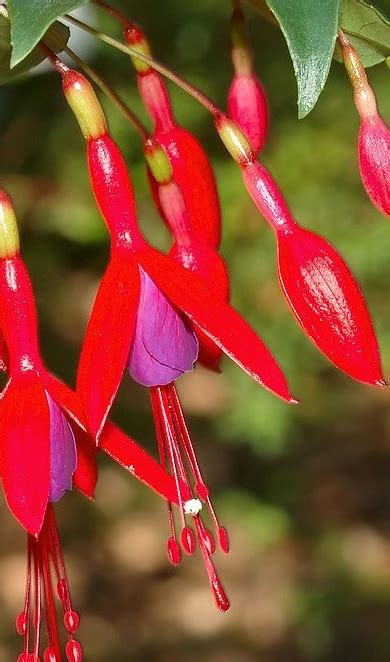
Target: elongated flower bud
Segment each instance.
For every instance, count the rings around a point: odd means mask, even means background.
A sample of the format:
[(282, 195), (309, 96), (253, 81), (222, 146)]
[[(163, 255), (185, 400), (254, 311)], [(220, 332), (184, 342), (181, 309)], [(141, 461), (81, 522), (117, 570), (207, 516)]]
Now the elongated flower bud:
[(358, 142), (360, 172), (363, 185), (373, 204), (383, 213), (390, 217), (390, 131), (378, 114), (376, 101), (374, 93), (367, 79), (366, 73), (358, 53), (352, 46), (344, 34), (340, 30), (339, 37), (342, 48), (344, 63), (353, 88), (355, 104), (361, 119)]
[[(178, 125), (175, 119), (168, 92), (162, 77), (145, 64), (141, 70), (136, 65), (138, 87), (144, 104), (154, 123), (153, 136), (165, 150), (173, 171), (173, 177), (183, 194), (193, 234), (199, 239), (206, 242), (215, 249), (219, 246), (221, 231), (221, 215), (214, 175), (206, 154), (199, 142), (187, 131)], [(138, 27), (129, 23), (124, 30), (124, 39), (131, 47), (146, 53), (146, 48), (150, 56), (150, 50), (144, 35)], [(162, 216), (167, 223), (154, 190), (153, 197)], [(153, 178), (148, 177), (153, 191), (154, 187)], [(135, 65), (139, 60), (132, 58)]]
[(15, 256), (19, 251), (19, 234), (15, 215), (11, 201), (7, 194), (3, 191), (0, 191), (0, 258), (6, 258)]
[(228, 92), (228, 109), (230, 116), (241, 126), (249, 141), (256, 156), (263, 147), (266, 139), (269, 121), (268, 105), (264, 89), (260, 81), (253, 71), (252, 60), (252, 54), (245, 33), (243, 13), (237, 9), (233, 12), (232, 21), (232, 58), (235, 74)]
[(371, 319), (362, 294), (353, 276), (341, 257), (326, 240), (300, 227), (293, 218), (284, 199), (270, 173), (257, 161), (242, 167), (243, 178), (248, 191), (258, 208), (275, 231), (278, 244), (278, 261), (279, 277), (283, 292), (294, 315), (306, 333), (331, 362), (352, 377), (364, 383), (375, 385), (384, 385), (381, 371), (379, 350)]
[(321, 351), (339, 368), (355, 379), (364, 383), (383, 386), (379, 350), (371, 319), (359, 286), (342, 258), (324, 238), (296, 226), (292, 232), (281, 234), (278, 241), (278, 265), (280, 282), (287, 300), (295, 316), (305, 331)]
[(63, 88), (65, 96), (70, 106), (74, 113), (83, 134), (86, 139), (97, 138), (107, 133), (107, 123), (102, 109), (91, 84), (83, 75), (74, 70), (67, 70), (63, 75)]

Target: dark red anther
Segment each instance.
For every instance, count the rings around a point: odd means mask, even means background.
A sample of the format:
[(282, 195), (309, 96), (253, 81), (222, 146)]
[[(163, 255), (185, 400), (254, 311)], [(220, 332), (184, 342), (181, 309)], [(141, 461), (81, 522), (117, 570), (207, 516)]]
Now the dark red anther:
[(196, 545), (194, 533), (190, 527), (184, 526), (181, 532), (181, 542), (184, 550), (186, 554), (191, 555), (194, 553)]
[(206, 500), (209, 496), (209, 490), (207, 486), (204, 483), (198, 482), (195, 487), (195, 490), (197, 494), (202, 501), (206, 501)]
[(55, 652), (55, 651), (52, 647), (48, 647), (44, 652), (43, 662), (60, 662)]
[(65, 648), (67, 658), (68, 662), (81, 662), (83, 658), (83, 652), (81, 644), (77, 640), (71, 639), (73, 640), (68, 641)]
[(26, 628), (26, 624), (27, 620), (26, 615), (24, 612), (20, 612), (17, 617), (16, 620), (16, 629), (19, 635), (22, 636), (25, 634)]
[(225, 527), (220, 527), (218, 531), (219, 544), (222, 551), (226, 554), (229, 552), (230, 547), (228, 535), (227, 531)]
[(63, 602), (63, 601), (68, 600), (69, 596), (69, 593), (67, 584), (66, 579), (62, 578), (58, 580), (57, 585), (57, 591), (59, 599)]
[(73, 633), (78, 629), (80, 621), (79, 615), (76, 611), (72, 610), (68, 610), (64, 615), (64, 624), (69, 633)]
[(181, 554), (180, 547), (176, 539), (170, 537), (167, 542), (167, 555), (170, 563), (174, 566), (179, 566), (181, 559)]

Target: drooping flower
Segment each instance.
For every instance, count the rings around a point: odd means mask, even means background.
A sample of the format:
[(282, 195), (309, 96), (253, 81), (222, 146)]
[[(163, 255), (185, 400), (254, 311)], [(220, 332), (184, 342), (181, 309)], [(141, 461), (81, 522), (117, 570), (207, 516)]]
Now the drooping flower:
[(267, 136), (269, 121), (269, 113), (267, 100), (263, 86), (253, 70), (253, 56), (245, 33), (244, 18), (242, 11), (238, 6), (233, 10), (231, 31), (232, 37), (232, 58), (234, 69), (234, 76), (228, 92), (228, 109), (230, 116), (234, 119), (244, 132), (248, 139), (256, 156), (263, 147)]
[[(1, 328), (4, 335), (2, 342), (2, 366), (11, 376), (0, 400), (1, 414), (0, 426), (1, 470), (5, 495), (10, 509), (27, 531), (27, 575), (24, 607), (16, 619), (17, 630), (23, 638), (23, 651), (18, 658), (19, 662), (38, 660), (42, 641), (41, 631), (45, 625), (47, 644), (43, 657), (46, 662), (58, 662), (62, 658), (56, 611), (56, 599), (61, 603), (67, 638), (65, 652), (68, 662), (82, 662), (82, 646), (74, 637), (79, 623), (79, 615), (73, 608), (52, 504), (60, 500), (74, 485), (88, 497), (92, 497), (96, 481), (95, 444), (87, 434), (82, 412), (76, 395), (46, 371), (41, 360), (38, 347), (35, 302), (27, 271), (19, 254), (19, 240), (15, 216), (9, 196), (0, 191), (0, 310)], [(177, 503), (177, 488), (172, 480), (158, 463), (111, 424), (107, 424), (102, 436), (102, 449), (134, 475), (148, 484), (172, 502)]]
[(140, 300), (140, 267), (146, 273), (174, 308), (180, 311), (191, 324), (199, 328), (256, 381), (287, 401), (292, 400), (285, 378), (275, 360), (260, 339), (239, 315), (211, 291), (201, 280), (172, 260), (153, 249), (145, 242), (138, 228), (132, 187), (123, 158), (117, 146), (108, 134), (105, 119), (90, 84), (79, 73), (63, 68), (63, 83), (66, 97), (77, 117), (87, 140), (88, 163), (94, 195), (111, 235), (111, 259), (101, 282), (83, 344), (78, 373), (78, 389), (84, 401), (90, 431), (98, 437), (120, 382), (131, 344)]
[(299, 226), (292, 216), (287, 204), (272, 177), (265, 167), (255, 160), (253, 151), (247, 139), (238, 126), (229, 116), (222, 113), (216, 117), (216, 128), (225, 145), (241, 169), (244, 183), (251, 198), (275, 232), (278, 252), (277, 256), (279, 277), (285, 297), (295, 317), (306, 333), (329, 360), (351, 377), (366, 384), (381, 386), (385, 384), (382, 376), (379, 349), (372, 321), (362, 293), (354, 277), (341, 257), (325, 239)]
[[(86, 333), (80, 358), (77, 382), (78, 390), (83, 400), (89, 426), (97, 440), (127, 364), (130, 375), (139, 383), (150, 388), (160, 459), (175, 481), (181, 527), (180, 542), (187, 555), (194, 552), (197, 539), (217, 605), (222, 610), (226, 610), (229, 604), (215, 570), (211, 557), (215, 547), (214, 537), (206, 527), (200, 514), (203, 502), (207, 505), (222, 550), (228, 552), (227, 532), (219, 524), (198, 465), (173, 382), (183, 373), (192, 370), (198, 355), (198, 343), (192, 327), (198, 327), (252, 376), (282, 397), (291, 400), (284, 376), (268, 351), (242, 319), (227, 304), (192, 273), (148, 246), (139, 232), (131, 183), (121, 154), (109, 135), (104, 116), (91, 87), (84, 78), (74, 72), (63, 69), (63, 85), (66, 97), (79, 122), (87, 141), (88, 161), (94, 195), (111, 234), (111, 258), (99, 288)], [(175, 566), (180, 560), (180, 546), (177, 538), (171, 502), (168, 506), (171, 533), (167, 545), (168, 557)], [(189, 516), (193, 517), (197, 538), (186, 521)]]
[(361, 178), (365, 189), (373, 204), (383, 213), (390, 217), (390, 131), (378, 113), (375, 95), (368, 81), (366, 73), (358, 52), (353, 48), (345, 34), (339, 29), (339, 39), (342, 49), (344, 63), (353, 88), (354, 100), (361, 120), (358, 141), (359, 163)]

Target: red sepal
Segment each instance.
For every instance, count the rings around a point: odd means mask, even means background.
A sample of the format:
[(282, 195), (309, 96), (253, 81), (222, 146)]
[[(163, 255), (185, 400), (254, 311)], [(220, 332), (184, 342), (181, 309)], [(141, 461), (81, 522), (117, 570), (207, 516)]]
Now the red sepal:
[(93, 499), (97, 480), (96, 447), (90, 435), (80, 428), (75, 422), (71, 421), (70, 424), (74, 433), (77, 450), (77, 464), (76, 469), (73, 475), (73, 485), (88, 498)]
[(8, 506), (22, 526), (32, 535), (37, 536), (42, 526), (48, 500), (50, 476), (50, 427), (49, 410), (45, 391), (39, 378), (35, 372), (27, 371), (23, 373), (18, 373), (11, 378), (0, 402), (0, 427), (1, 459), (4, 493)]
[(220, 299), (204, 284), (195, 276), (172, 260), (162, 255), (153, 249), (137, 253), (137, 258), (144, 269), (173, 304), (178, 308), (236, 363), (256, 381), (283, 399), (292, 402), (296, 402), (289, 390), (287, 382), (280, 368), (267, 347), (240, 315), (231, 307)]
[(2, 372), (6, 372), (8, 371), (9, 361), (9, 355), (6, 343), (3, 335), (0, 331), (0, 371)]
[(384, 385), (381, 369), (379, 349), (372, 322), (362, 293), (356, 281), (341, 257), (325, 239), (296, 225), (291, 231), (278, 235), (278, 261), (280, 282), (292, 311), (303, 329), (325, 356), (339, 368), (355, 379), (367, 384)]
[[(162, 466), (133, 440), (112, 423), (106, 422), (100, 438), (100, 449), (105, 452), (115, 461), (135, 477), (166, 499), (177, 504), (177, 496), (174, 481), (165, 471)], [(83, 413), (80, 407), (76, 393), (58, 379), (49, 373), (46, 377), (46, 388), (59, 405), (66, 411), (73, 420), (78, 421), (81, 428), (85, 430), (86, 426)], [(76, 435), (76, 444), (79, 439)]]
[[(192, 272), (212, 290), (213, 294), (223, 301), (228, 302), (230, 289), (229, 282), (229, 278), (226, 266), (220, 255), (206, 244), (192, 237), (191, 243), (180, 245), (175, 243), (169, 253), (170, 257)], [(211, 370), (218, 372), (220, 371), (220, 363), (222, 355), (222, 350), (204, 333), (200, 329), (194, 328), (199, 342), (199, 350), (198, 361)]]
[(155, 132), (154, 137), (164, 149), (170, 161), (173, 172), (173, 178), (183, 194), (190, 222), (192, 231), (197, 238), (206, 242), (213, 248), (217, 248), (220, 244), (221, 226), (221, 215), (218, 196), (213, 172), (207, 157), (200, 143), (187, 131), (181, 127), (176, 126), (169, 131), (161, 131)]
[(128, 356), (135, 323), (139, 299), (140, 282), (138, 265), (132, 258), (132, 253), (114, 251), (100, 285), (89, 321), (82, 347), (77, 376), (77, 389), (84, 406), (88, 428), (97, 441), (120, 383)]

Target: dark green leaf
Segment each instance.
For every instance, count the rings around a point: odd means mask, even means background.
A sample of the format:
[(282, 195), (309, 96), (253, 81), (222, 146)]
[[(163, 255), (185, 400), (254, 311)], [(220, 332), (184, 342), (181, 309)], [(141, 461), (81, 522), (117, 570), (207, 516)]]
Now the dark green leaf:
[[(298, 89), (298, 117), (303, 118), (312, 110), (326, 82), (334, 50), (338, 24), (339, 0), (266, 0), (268, 7), (276, 18), (286, 39), (292, 60), (297, 81)], [(264, 0), (249, 0), (250, 4), (266, 17), (264, 9)]]
[[(362, 0), (342, 0), (340, 11), (340, 24), (342, 28), (348, 36), (352, 44), (358, 51), (365, 67), (370, 67), (383, 61), (386, 57), (390, 55), (390, 21), (377, 9)], [(341, 53), (338, 44), (335, 51), (335, 58), (341, 62)]]
[(8, 0), (7, 5), (11, 23), (11, 40), (13, 48), (11, 59), (11, 67), (13, 68), (25, 58), (33, 49), (37, 44), (51, 24), (66, 13), (83, 5), (86, 4), (87, 0)]
[[(21, 62), (11, 70), (10, 63), (12, 49), (10, 38), (10, 23), (8, 18), (6, 9), (0, 6), (0, 84), (4, 83), (16, 76), (27, 71), (35, 66), (45, 59), (44, 55), (37, 47)], [(69, 29), (65, 26), (55, 22), (44, 35), (45, 43), (55, 52), (59, 52), (63, 50), (66, 45), (69, 38)]]

